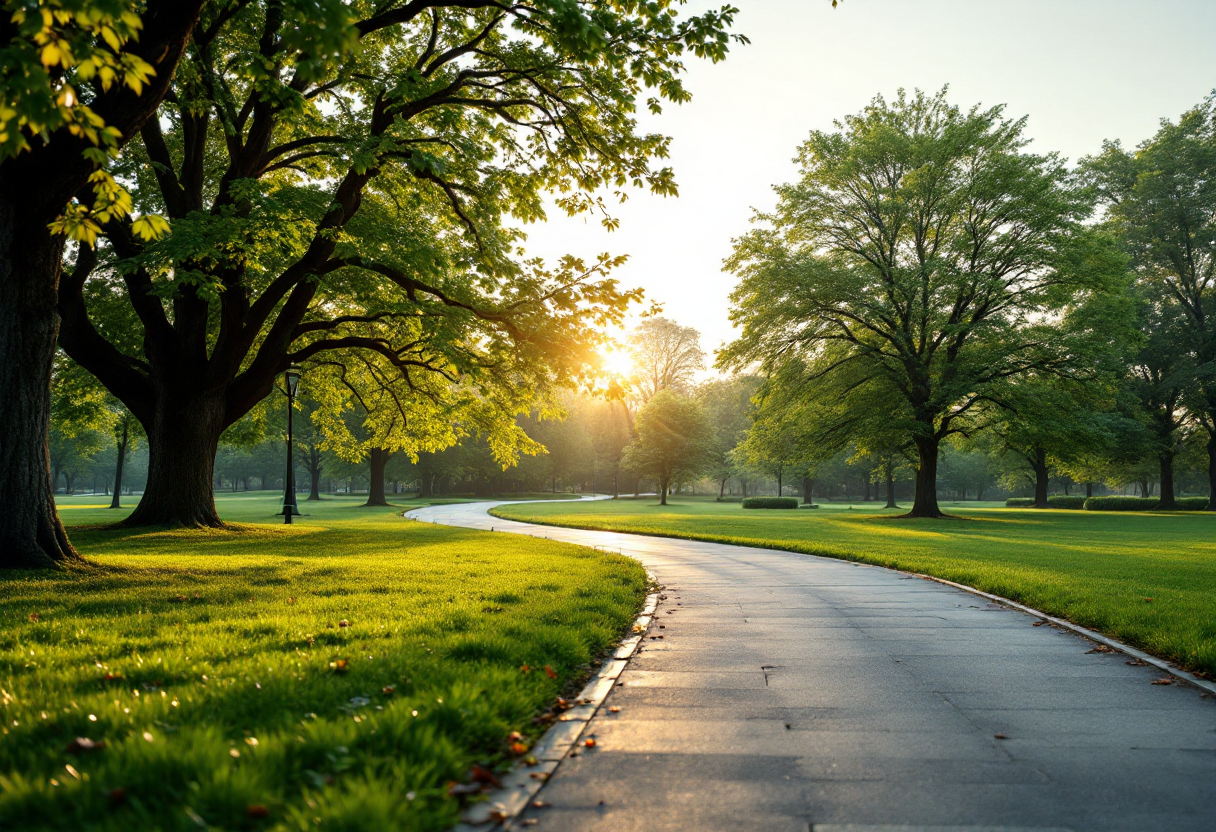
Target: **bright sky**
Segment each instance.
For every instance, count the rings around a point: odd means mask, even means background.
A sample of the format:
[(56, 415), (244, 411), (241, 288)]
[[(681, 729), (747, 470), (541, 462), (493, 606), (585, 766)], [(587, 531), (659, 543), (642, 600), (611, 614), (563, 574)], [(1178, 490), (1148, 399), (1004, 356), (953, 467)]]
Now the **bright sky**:
[[(551, 259), (568, 252), (589, 258), (603, 251), (630, 254), (630, 263), (617, 273), (626, 285), (644, 287), (648, 297), (664, 305), (664, 315), (701, 330), (703, 346), (710, 351), (733, 336), (727, 312), (734, 277), (720, 270), (733, 238), (747, 229), (753, 208), (768, 209), (775, 202), (770, 186), (794, 178), (794, 151), (812, 129), (830, 129), (834, 119), (861, 109), (878, 92), (890, 97), (899, 87), (935, 90), (949, 83), (951, 101), (961, 106), (1006, 103), (1009, 116), (1027, 115), (1033, 151), (1058, 151), (1071, 160), (1098, 150), (1103, 139), (1116, 137), (1131, 147), (1154, 132), (1161, 117), (1175, 118), (1216, 88), (1216, 0), (845, 0), (834, 10), (829, 0), (732, 0), (741, 10), (735, 29), (751, 38), (751, 46), (733, 48), (726, 62), (713, 65), (690, 58), (686, 82), (694, 101), (643, 121), (643, 128), (673, 136), (672, 164), (681, 189), (679, 199), (636, 193), (615, 211), (621, 229), (607, 233), (595, 219), (569, 219), (554, 210), (547, 225), (527, 227), (529, 251)], [(692, 9), (723, 4), (693, 0)]]

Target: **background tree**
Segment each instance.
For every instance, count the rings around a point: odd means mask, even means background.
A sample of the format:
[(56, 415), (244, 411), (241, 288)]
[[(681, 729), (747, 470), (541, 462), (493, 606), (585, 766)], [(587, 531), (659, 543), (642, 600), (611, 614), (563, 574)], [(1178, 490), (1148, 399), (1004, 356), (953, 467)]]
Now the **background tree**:
[(667, 389), (686, 392), (690, 390), (695, 374), (705, 366), (705, 355), (700, 346), (700, 334), (695, 328), (682, 326), (664, 317), (644, 318), (629, 334), (629, 346), (634, 370), (632, 378), (633, 387), (642, 404), (649, 402), (659, 391)]
[(738, 242), (727, 265), (743, 278), (733, 297), (733, 318), (744, 334), (721, 354), (722, 366), (768, 365), (796, 354), (808, 363), (812, 379), (846, 373), (858, 392), (875, 387), (896, 406), (888, 410), (918, 449), (916, 495), (910, 517), (940, 517), (935, 491), (938, 448), (943, 439), (962, 429), (977, 404), (1000, 397), (1007, 381), (1027, 371), (1064, 366), (1077, 359), (1042, 320), (1067, 299), (1063, 287), (1078, 277), (1063, 269), (1064, 247), (1090, 209), (1082, 191), (1070, 183), (1061, 158), (1025, 152), (1024, 121), (1004, 119), (1001, 108), (959, 110), (938, 94), (900, 94), (892, 103), (878, 97), (860, 114), (848, 117), (834, 132), (815, 131), (799, 151), (800, 180), (780, 187), (778, 209)]
[[(1083, 168), (1107, 209), (1107, 223), (1121, 235), (1141, 282), (1152, 285), (1177, 303), (1183, 337), (1195, 364), (1192, 397), (1196, 416), (1208, 431), (1209, 500), (1216, 500), (1216, 359), (1216, 145), (1216, 96), (1183, 114), (1176, 124), (1165, 120), (1157, 133), (1130, 153), (1117, 142), (1106, 142), (1100, 155), (1083, 160)], [(1209, 502), (1209, 510), (1216, 510), (1216, 504)]]
[(671, 390), (660, 390), (638, 412), (635, 422), (636, 439), (625, 449), (625, 464), (641, 474), (652, 477), (657, 481), (661, 505), (666, 505), (668, 492), (672, 485), (701, 473), (707, 456), (710, 438), (710, 429), (704, 410), (698, 401), (690, 396)]
[(622, 401), (610, 399), (593, 403), (589, 409), (590, 436), (597, 460), (607, 471), (612, 483), (611, 493), (614, 499), (619, 497), (621, 472), (626, 448), (633, 438), (631, 420), (627, 407)]
[[(559, 206), (571, 212), (598, 209), (595, 190), (629, 183), (672, 194), (671, 171), (650, 164), (666, 151), (667, 139), (635, 130), (634, 101), (644, 87), (654, 87), (655, 100), (684, 101), (681, 55), (689, 52), (716, 60), (725, 54), (733, 9), (680, 19), (666, 5), (467, 2), (380, 7), (325, 4), (288, 10), (276, 2), (241, 2), (192, 34), (191, 59), (174, 77), (170, 102), (149, 122), (118, 168), (136, 182), (135, 207), (163, 210), (174, 228), (163, 241), (143, 242), (132, 223), (118, 218), (103, 227), (108, 246), (98, 258), (85, 248), (60, 288), (61, 343), (127, 405), (147, 429), (151, 463), (148, 490), (128, 524), (218, 525), (211, 493), (211, 464), (220, 433), (269, 393), (275, 378), (288, 364), (353, 352), (402, 378), (402, 390), (450, 385), (520, 405), (587, 372), (604, 326), (616, 324), (632, 295), (604, 276), (610, 259), (588, 266), (569, 258), (553, 269), (513, 259), (518, 236), (506, 219), (539, 220), (544, 190), (564, 190)], [(336, 38), (334, 48), (319, 52), (304, 34), (318, 29)]]
[(755, 409), (752, 399), (756, 395), (760, 382), (756, 376), (740, 375), (726, 378), (708, 380), (697, 387), (696, 396), (704, 408), (710, 426), (711, 436), (705, 474), (718, 484), (720, 500), (723, 496), (727, 482), (740, 472), (731, 451), (745, 439)]

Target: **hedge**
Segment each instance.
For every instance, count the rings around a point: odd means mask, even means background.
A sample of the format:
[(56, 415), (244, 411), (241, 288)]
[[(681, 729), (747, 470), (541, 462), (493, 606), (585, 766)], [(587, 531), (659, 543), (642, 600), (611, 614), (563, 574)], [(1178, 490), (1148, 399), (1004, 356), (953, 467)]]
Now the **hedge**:
[(1188, 511), (1202, 511), (1207, 509), (1209, 501), (1209, 497), (1185, 497), (1176, 499), (1177, 506), (1179, 510)]
[(742, 500), (742, 508), (747, 509), (796, 509), (800, 506), (798, 498), (790, 497), (752, 497)]
[(1155, 497), (1114, 496), (1089, 497), (1085, 502), (1084, 509), (1090, 511), (1146, 511), (1155, 509), (1161, 500)]
[[(1073, 509), (1078, 510), (1082, 509), (1087, 498), (1073, 495), (1054, 495), (1047, 498), (1048, 508), (1063, 509)], [(1006, 507), (1031, 508), (1035, 506), (1035, 499), (1028, 497), (1015, 497), (1007, 499), (1005, 503)]]

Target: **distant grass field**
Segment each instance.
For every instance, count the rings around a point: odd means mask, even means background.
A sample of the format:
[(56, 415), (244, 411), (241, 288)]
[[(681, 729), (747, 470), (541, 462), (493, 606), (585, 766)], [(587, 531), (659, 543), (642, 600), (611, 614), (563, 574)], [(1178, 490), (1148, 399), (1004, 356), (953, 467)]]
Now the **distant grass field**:
[[(85, 528), (121, 517), (96, 498), (63, 498), (60, 510), (78, 548), (100, 567), (78, 574), (0, 572), (0, 828), (4, 830), (442, 830), (454, 823), (460, 808), (446, 786), (465, 779), (474, 762), (492, 766), (509, 759), (512, 730), (534, 738), (542, 731), (531, 718), (582, 677), (629, 626), (647, 591), (645, 570), (630, 560), (560, 543), (404, 521), (399, 508), (363, 509), (360, 496), (300, 504), (306, 515), (287, 528), (275, 516), (278, 494), (220, 495), (220, 512), (241, 531), (139, 533)], [(76, 738), (105, 744), (89, 751)]]
[(1216, 515), (1204, 513), (1109, 513), (1055, 510), (1007, 509), (994, 504), (943, 504), (957, 519), (935, 520), (894, 519), (901, 512), (860, 505), (828, 504), (817, 510), (743, 510), (738, 503), (717, 503), (711, 499), (681, 498), (664, 508), (652, 498), (572, 504), (525, 504), (497, 508), (492, 513), (504, 518), (583, 528), (658, 535), (775, 548), (860, 561), (944, 578), (1007, 597), (1104, 633), (1196, 671), (1216, 677)]

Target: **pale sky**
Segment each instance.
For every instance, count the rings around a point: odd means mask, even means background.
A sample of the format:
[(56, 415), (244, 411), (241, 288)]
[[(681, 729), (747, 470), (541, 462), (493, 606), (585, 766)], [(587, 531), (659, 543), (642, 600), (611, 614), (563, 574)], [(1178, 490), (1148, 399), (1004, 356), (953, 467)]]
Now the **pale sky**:
[[(812, 129), (831, 129), (833, 120), (862, 109), (876, 93), (891, 97), (899, 87), (936, 90), (949, 83), (951, 101), (959, 106), (1007, 104), (1007, 116), (1026, 116), (1034, 152), (1058, 151), (1071, 161), (1098, 150), (1103, 139), (1119, 139), (1131, 147), (1154, 132), (1161, 117), (1175, 118), (1216, 88), (1216, 0), (845, 0), (834, 10), (829, 0), (732, 0), (741, 10), (734, 27), (752, 40), (716, 66), (690, 57), (685, 82), (694, 99), (655, 118), (642, 116), (642, 128), (674, 137), (670, 161), (681, 189), (679, 198), (660, 198), (639, 191), (613, 210), (622, 227), (609, 233), (594, 219), (569, 219), (555, 210), (547, 224), (527, 226), (529, 252), (551, 259), (567, 252), (589, 258), (603, 251), (630, 255), (630, 262), (616, 273), (626, 285), (643, 287), (669, 318), (702, 331), (702, 344), (709, 352), (733, 337), (727, 311), (735, 277), (720, 270), (734, 237), (747, 230), (753, 208), (768, 209), (774, 204), (772, 185), (793, 179), (795, 150)], [(694, 0), (689, 9), (722, 5)]]

